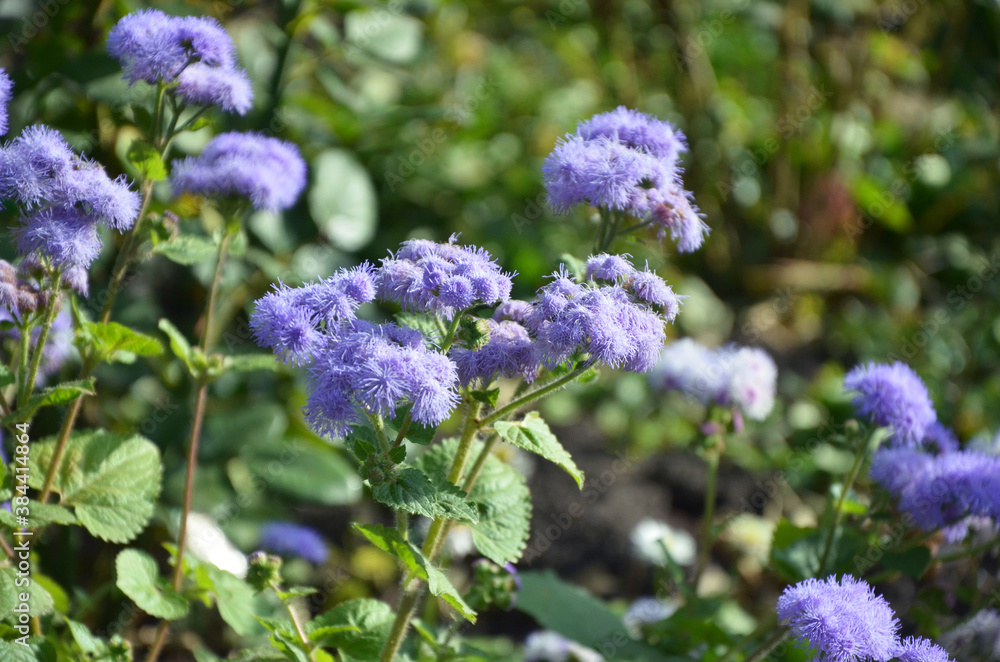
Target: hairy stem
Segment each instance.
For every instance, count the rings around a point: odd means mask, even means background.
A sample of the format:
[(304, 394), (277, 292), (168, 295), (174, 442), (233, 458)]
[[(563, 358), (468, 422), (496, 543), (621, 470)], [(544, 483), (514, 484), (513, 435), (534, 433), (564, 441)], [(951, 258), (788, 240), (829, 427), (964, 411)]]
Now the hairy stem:
[(524, 406), (549, 394), (559, 389), (580, 377), (590, 366), (578, 367), (566, 375), (550, 382), (513, 400), (484, 418), (480, 422), (480, 428), (487, 427), (500, 420)]
[(306, 649), (309, 659), (315, 662), (315, 655), (300, 619), (297, 613), (293, 607), (290, 601), (283, 601), (284, 605), (289, 615), (300, 641)]
[[(57, 273), (53, 279), (53, 287), (49, 295), (44, 312), (44, 316), (27, 375), (23, 383), (23, 391), (18, 401), (18, 406), (23, 405), (30, 396), (34, 388), (50, 330), (56, 316), (59, 302), (59, 293), (61, 282), (61, 276)], [(23, 333), (24, 336), (30, 336), (30, 333)]]

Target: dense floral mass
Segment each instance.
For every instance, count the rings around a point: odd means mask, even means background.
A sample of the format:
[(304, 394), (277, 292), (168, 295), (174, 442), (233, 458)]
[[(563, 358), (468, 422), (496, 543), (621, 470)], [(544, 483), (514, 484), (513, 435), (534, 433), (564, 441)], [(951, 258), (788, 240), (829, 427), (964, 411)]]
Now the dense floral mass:
[(844, 381), (845, 389), (856, 393), (853, 403), (858, 415), (868, 418), (878, 425), (892, 428), (893, 434), (891, 442), (895, 446), (914, 447), (922, 443), (928, 430), (937, 419), (927, 388), (917, 374), (908, 366), (899, 361), (890, 365), (873, 363), (858, 366), (848, 373)]
[(175, 17), (154, 9), (144, 9), (128, 15), (119, 21), (108, 35), (107, 51), (122, 64), (125, 77), (131, 84), (141, 80), (151, 84), (176, 84), (175, 94), (184, 102), (204, 106), (214, 106), (243, 115), (250, 109), (253, 98), (252, 88), (245, 72), (237, 65), (235, 48), (230, 37), (216, 20), (208, 17)]
[(559, 212), (564, 213), (576, 205), (585, 204), (623, 212), (657, 227), (657, 237), (662, 240), (668, 233), (681, 252), (692, 252), (700, 248), (709, 231), (690, 195), (683, 187), (678, 155), (687, 150), (683, 134), (670, 124), (647, 114), (620, 107), (611, 112), (599, 114), (579, 124), (575, 133), (564, 137), (545, 161), (543, 171), (550, 204)]
[(736, 407), (748, 418), (759, 420), (766, 418), (773, 408), (776, 390), (777, 369), (772, 358), (763, 349), (728, 345), (720, 348), (710, 349), (686, 337), (673, 343), (661, 351), (657, 365), (650, 374), (651, 385), (661, 390), (677, 390), (706, 404)]
[(292, 206), (306, 185), (307, 171), (305, 163), (296, 147), (284, 141), (259, 134), (231, 132), (218, 135), (211, 140), (200, 155), (175, 161), (171, 180), (174, 190), (178, 193), (185, 191), (212, 197), (237, 196), (248, 198), (255, 209), (276, 212)]

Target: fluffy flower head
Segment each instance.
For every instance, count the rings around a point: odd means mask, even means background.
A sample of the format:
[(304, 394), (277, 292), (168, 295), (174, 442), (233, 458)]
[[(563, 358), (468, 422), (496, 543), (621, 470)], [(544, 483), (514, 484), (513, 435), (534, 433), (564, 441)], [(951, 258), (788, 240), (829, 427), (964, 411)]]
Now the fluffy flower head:
[(289, 522), (274, 521), (266, 524), (262, 529), (260, 535), (260, 544), (261, 548), (277, 554), (297, 556), (318, 565), (325, 563), (329, 556), (329, 552), (326, 543), (320, 533), (309, 527)]
[(927, 389), (918, 375), (908, 366), (899, 361), (890, 365), (871, 363), (855, 367), (846, 376), (844, 381), (845, 389), (856, 393), (853, 404), (858, 415), (868, 418), (879, 426), (887, 426), (893, 429), (892, 444), (900, 446), (915, 446), (922, 441), (929, 426), (936, 421), (937, 417)]

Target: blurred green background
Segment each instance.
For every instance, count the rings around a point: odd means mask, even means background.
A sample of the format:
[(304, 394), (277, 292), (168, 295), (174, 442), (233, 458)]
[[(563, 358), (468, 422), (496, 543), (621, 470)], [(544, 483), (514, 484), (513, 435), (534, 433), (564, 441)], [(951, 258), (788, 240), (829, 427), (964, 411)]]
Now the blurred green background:
[[(752, 471), (780, 465), (797, 443), (849, 415), (838, 383), (844, 371), (861, 360), (906, 359), (928, 382), (941, 416), (964, 439), (994, 431), (1000, 423), (1000, 286), (998, 104), (1000, 9), (995, 1), (845, 0), (662, 2), (619, 1), (361, 2), (204, 0), (151, 3), (169, 13), (216, 15), (232, 33), (256, 91), (255, 109), (245, 118), (219, 116), (216, 125), (178, 141), (175, 156), (198, 151), (214, 130), (259, 130), (299, 144), (311, 167), (310, 189), (284, 217), (254, 216), (244, 261), (232, 263), (223, 345), (240, 352), (253, 349), (245, 323), (252, 302), (279, 278), (292, 284), (365, 259), (376, 260), (408, 236), (446, 240), (451, 233), (486, 247), (508, 268), (519, 272), (517, 295), (528, 297), (565, 254), (587, 255), (596, 223), (584, 209), (559, 217), (545, 207), (540, 166), (556, 140), (588, 116), (623, 104), (676, 123), (688, 137), (684, 179), (713, 230), (702, 251), (680, 257), (669, 242), (637, 241), (617, 247), (654, 267), (689, 298), (672, 332), (715, 344), (734, 341), (766, 347), (780, 365), (780, 402), (771, 418), (734, 447), (733, 459)], [(334, 532), (358, 512), (326, 507), (356, 502), (361, 487), (348, 461), (307, 432), (297, 411), (303, 400), (301, 381), (290, 373), (221, 381), (214, 394), (196, 499), (197, 508), (221, 518), (228, 534), (244, 549), (252, 548), (260, 521), (290, 514)], [(121, 173), (135, 129), (123, 100), (145, 92), (127, 89), (102, 42), (117, 18), (148, 3), (82, 0), (0, 2), (0, 62), (16, 79), (11, 136), (27, 123), (44, 122), (62, 130), (76, 147)], [(698, 418), (681, 399), (648, 393), (642, 377), (616, 375), (548, 402), (548, 416), (566, 426), (594, 427), (644, 457), (691, 439)], [(179, 369), (164, 357), (149, 377), (148, 366), (104, 368), (100, 383), (116, 395), (87, 405), (83, 420), (140, 430), (161, 444), (168, 461), (165, 500), (177, 504), (181, 474), (181, 445), (189, 419), (188, 391)], [(203, 303), (209, 265), (191, 271), (156, 257), (139, 268), (115, 314), (126, 323), (151, 332), (165, 315), (191, 335)], [(347, 594), (387, 585), (392, 573), (373, 559), (354, 557)], [(267, 469), (289, 439), (301, 445), (289, 471), (269, 475)], [(162, 190), (159, 201), (185, 219), (197, 215), (197, 207)], [(842, 463), (831, 460), (795, 483), (820, 487)], [(101, 284), (114, 255), (108, 250), (92, 281)], [(109, 571), (109, 555), (97, 558), (95, 577)], [(237, 502), (238, 517), (219, 514)], [(39, 434), (57, 424), (40, 420)]]

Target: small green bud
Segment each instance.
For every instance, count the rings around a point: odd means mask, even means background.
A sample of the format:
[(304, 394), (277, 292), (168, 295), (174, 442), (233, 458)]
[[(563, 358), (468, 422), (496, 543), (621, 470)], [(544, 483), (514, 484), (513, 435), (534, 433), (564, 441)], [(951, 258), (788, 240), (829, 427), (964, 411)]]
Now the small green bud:
[(258, 593), (280, 583), (282, 561), (280, 557), (268, 554), (262, 551), (256, 551), (248, 558), (249, 564), (246, 580)]

